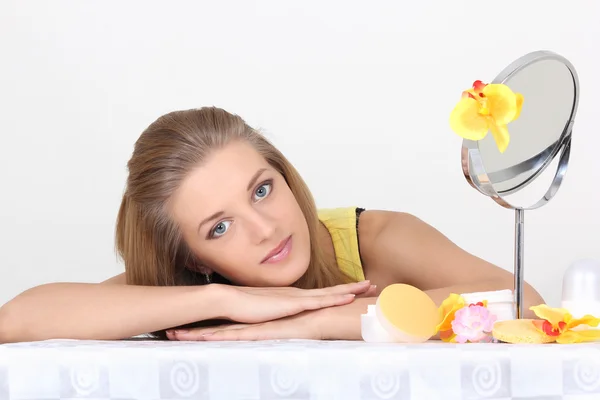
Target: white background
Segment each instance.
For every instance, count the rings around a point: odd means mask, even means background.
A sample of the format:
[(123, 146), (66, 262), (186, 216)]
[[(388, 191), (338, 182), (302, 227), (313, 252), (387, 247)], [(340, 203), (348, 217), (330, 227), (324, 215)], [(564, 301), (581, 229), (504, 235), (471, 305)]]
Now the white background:
[(328, 1), (175, 1), (29, 1), (3, 0), (0, 4), (0, 286), (0, 305), (28, 287), (52, 281), (100, 281), (123, 271), (113, 247), (114, 223), (126, 176), (126, 163), (139, 133), (159, 115), (173, 110), (215, 105), (238, 114), (265, 133), (294, 162), (311, 187), (320, 207), (358, 206), (411, 212), (433, 225), (466, 250), (512, 271), (513, 255), (513, 215), (468, 186), (460, 171), (460, 138), (448, 129), (448, 116), (462, 92), (476, 79), (490, 81), (509, 63), (528, 52), (547, 48), (566, 57), (576, 66), (582, 87), (568, 177), (550, 205), (526, 215), (526, 279), (536, 286), (551, 305), (559, 303), (563, 271), (572, 261), (585, 257), (600, 259), (599, 115), (600, 72), (600, 2), (596, 1)]

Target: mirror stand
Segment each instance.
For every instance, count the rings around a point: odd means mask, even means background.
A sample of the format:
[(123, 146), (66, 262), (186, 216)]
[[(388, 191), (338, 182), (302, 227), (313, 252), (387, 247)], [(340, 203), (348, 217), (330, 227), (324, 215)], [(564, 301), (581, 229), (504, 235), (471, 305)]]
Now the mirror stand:
[(524, 222), (525, 210), (522, 208), (515, 208), (515, 227), (514, 260), (514, 286), (515, 308), (515, 315), (517, 319), (521, 319), (523, 316), (523, 297), (524, 275), (524, 230), (525, 220)]

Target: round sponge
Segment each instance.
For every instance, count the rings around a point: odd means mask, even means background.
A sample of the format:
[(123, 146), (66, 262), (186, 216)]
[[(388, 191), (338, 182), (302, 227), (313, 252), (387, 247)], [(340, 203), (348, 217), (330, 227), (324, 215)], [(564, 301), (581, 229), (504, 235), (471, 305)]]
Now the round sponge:
[(385, 288), (378, 297), (376, 305), (376, 313), (380, 323), (388, 333), (395, 337), (398, 341), (406, 343), (418, 343), (427, 341), (435, 334), (435, 330), (440, 318), (437, 307), (433, 300), (424, 292), (413, 286), (405, 284), (393, 284)]
[(543, 344), (553, 342), (554, 338), (547, 336), (540, 332), (535, 328), (531, 319), (519, 319), (517, 320), (509, 320), (496, 322), (493, 328), (492, 335), (495, 339), (505, 343), (518, 344)]

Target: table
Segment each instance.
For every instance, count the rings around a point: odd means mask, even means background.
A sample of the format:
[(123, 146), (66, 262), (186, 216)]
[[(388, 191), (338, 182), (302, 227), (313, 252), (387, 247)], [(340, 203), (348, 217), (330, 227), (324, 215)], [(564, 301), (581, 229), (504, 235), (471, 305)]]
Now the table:
[(100, 341), (52, 340), (39, 342), (0, 345), (0, 399), (5, 400), (85, 398), (104, 399), (195, 399), (206, 400), (267, 399), (356, 400), (395, 399), (416, 400), (445, 399), (534, 399), (539, 400), (578, 399), (600, 399), (600, 344), (563, 345), (451, 344), (432, 342), (416, 345), (390, 345), (359, 342), (298, 340), (251, 342), (169, 342), (145, 340)]

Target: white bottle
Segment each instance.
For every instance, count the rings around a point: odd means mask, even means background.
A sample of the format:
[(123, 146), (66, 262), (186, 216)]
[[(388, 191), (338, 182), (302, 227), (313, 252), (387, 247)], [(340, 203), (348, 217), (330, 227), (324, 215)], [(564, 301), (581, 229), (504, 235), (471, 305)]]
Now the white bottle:
[[(567, 310), (575, 318), (580, 318), (586, 315), (591, 315), (600, 319), (600, 262), (592, 259), (583, 259), (572, 263), (566, 271), (563, 277), (561, 307)], [(600, 327), (595, 327), (594, 329), (600, 329)]]

